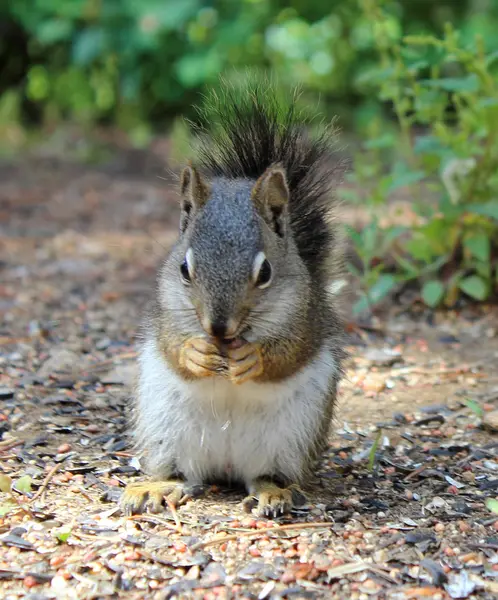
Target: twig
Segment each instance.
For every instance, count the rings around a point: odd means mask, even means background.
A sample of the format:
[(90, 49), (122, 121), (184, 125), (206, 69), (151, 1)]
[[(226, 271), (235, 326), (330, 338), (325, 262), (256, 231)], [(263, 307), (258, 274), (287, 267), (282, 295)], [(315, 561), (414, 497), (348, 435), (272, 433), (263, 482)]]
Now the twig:
[(157, 525), (158, 524), (163, 526), (169, 529), (174, 531), (178, 531), (178, 528), (176, 524), (174, 525), (165, 519), (152, 515), (145, 515), (140, 514), (136, 515), (132, 515), (125, 518), (128, 520), (139, 520), (152, 523)]
[[(393, 370), (393, 374), (398, 375), (410, 374), (433, 375), (437, 376), (438, 375), (463, 374), (469, 373), (473, 369), (482, 368), (483, 364), (483, 361), (451, 368), (447, 367), (442, 367), (438, 368), (437, 366), (431, 367), (408, 366)], [(485, 376), (485, 374), (479, 373), (473, 373), (474, 376)]]
[(174, 503), (167, 497), (166, 496), (166, 501), (167, 505), (169, 508), (172, 516), (175, 522), (175, 524), (179, 533), (183, 533), (182, 524), (180, 520)]
[(28, 342), (32, 341), (32, 337), (22, 337), (18, 338), (5, 336), (0, 336), (0, 345), (17, 344), (17, 343)]
[(91, 495), (87, 493), (83, 486), (76, 486), (77, 488), (84, 497), (91, 502), (95, 501), (94, 500)]
[(278, 533), (282, 531), (297, 530), (311, 528), (330, 528), (332, 524), (331, 522), (323, 522), (319, 523), (314, 522), (310, 523), (289, 524), (278, 526), (264, 528), (248, 532), (243, 532), (214, 539), (197, 543), (190, 548), (191, 551), (195, 551), (199, 549), (229, 541), (234, 541), (240, 538), (247, 537), (251, 537), (270, 532), (274, 532)]
[(113, 542), (115, 542), (115, 537), (107, 537), (100, 535), (94, 535), (86, 534), (81, 532), (77, 532), (71, 531), (71, 536), (82, 540), (86, 540), (94, 542), (106, 542), (108, 546)]
[(49, 471), (42, 484), (36, 493), (29, 502), (32, 503), (36, 500), (41, 496), (42, 496), (51, 480), (56, 473), (62, 466), (62, 462), (58, 463), (56, 465)]
[(92, 372), (104, 367), (111, 366), (118, 364), (120, 360), (126, 360), (133, 359), (137, 357), (137, 351), (130, 351), (132, 352), (127, 352), (116, 355), (108, 359), (103, 360), (99, 362), (88, 365), (87, 367), (76, 372), (82, 374), (88, 372)]
[(25, 444), (24, 443), (24, 441), (15, 438), (13, 439), (9, 439), (1, 441), (0, 442), (0, 451), (6, 451), (11, 449), (19, 445)]
[(16, 497), (12, 494), (11, 493), (11, 497), (17, 506), (18, 509), (24, 512), (30, 516), (31, 518), (35, 517), (34, 513), (26, 506)]
[(141, 548), (136, 550), (141, 557), (156, 562), (159, 564), (166, 566), (171, 567), (171, 560), (167, 560), (146, 551)]
[(407, 475), (404, 479), (404, 481), (408, 481), (414, 478), (418, 475), (425, 471), (425, 470), (429, 468), (429, 465), (425, 464), (419, 467)]
[(76, 378), (94, 373), (108, 368), (120, 364), (120, 361), (124, 361), (136, 358), (137, 356), (137, 352), (133, 351), (131, 352), (121, 353), (110, 358), (89, 365), (82, 369), (76, 369), (68, 371), (58, 372), (57, 375), (67, 375)]

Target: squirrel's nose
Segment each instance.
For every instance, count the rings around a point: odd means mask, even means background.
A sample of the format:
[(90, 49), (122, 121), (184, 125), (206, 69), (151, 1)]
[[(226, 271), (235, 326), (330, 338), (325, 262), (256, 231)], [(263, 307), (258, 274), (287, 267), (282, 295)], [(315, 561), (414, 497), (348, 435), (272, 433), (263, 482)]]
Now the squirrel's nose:
[(227, 329), (227, 325), (226, 321), (217, 320), (212, 322), (210, 327), (211, 333), (214, 337), (222, 340), (226, 338)]
[(224, 340), (229, 339), (235, 336), (237, 331), (238, 325), (236, 321), (230, 318), (228, 320), (220, 318), (216, 319), (210, 320), (207, 319), (203, 320), (203, 326), (207, 333), (220, 340)]

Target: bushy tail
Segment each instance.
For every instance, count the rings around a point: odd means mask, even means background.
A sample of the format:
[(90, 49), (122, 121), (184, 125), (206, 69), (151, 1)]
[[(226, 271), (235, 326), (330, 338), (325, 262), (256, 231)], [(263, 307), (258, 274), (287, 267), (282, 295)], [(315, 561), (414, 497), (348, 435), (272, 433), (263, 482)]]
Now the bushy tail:
[(314, 277), (319, 277), (324, 282), (330, 278), (330, 267), (340, 243), (334, 227), (334, 202), (332, 194), (345, 165), (335, 157), (336, 131), (333, 125), (317, 127), (316, 118), (298, 108), (299, 95), (295, 90), (289, 101), (278, 100), (278, 90), (269, 82), (253, 83), (249, 81), (239, 89), (223, 83), (221, 92), (208, 94), (204, 105), (199, 110), (200, 124), (192, 124), (198, 142), (197, 155), (198, 166), (209, 176), (257, 179), (271, 164), (280, 163), (285, 167), (290, 191), (290, 206), (291, 228), (301, 257)]

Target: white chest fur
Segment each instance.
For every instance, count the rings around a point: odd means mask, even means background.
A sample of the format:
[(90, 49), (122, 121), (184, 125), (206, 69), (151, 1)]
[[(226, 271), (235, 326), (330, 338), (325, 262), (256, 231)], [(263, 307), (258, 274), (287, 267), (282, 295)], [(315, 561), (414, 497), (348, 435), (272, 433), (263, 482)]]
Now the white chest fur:
[(310, 446), (317, 430), (322, 425), (331, 379), (336, 373), (336, 365), (329, 348), (323, 348), (314, 360), (297, 374), (281, 383), (247, 383), (237, 386), (222, 378), (208, 378), (193, 382), (186, 382), (175, 373), (161, 356), (153, 339), (143, 345), (140, 357), (140, 375), (137, 401), (139, 406), (137, 434), (139, 443), (148, 453), (148, 465), (152, 475), (167, 478), (174, 463), (190, 483), (208, 481), (210, 477), (236, 478), (248, 483), (257, 476), (281, 473), (294, 480), (299, 479)]

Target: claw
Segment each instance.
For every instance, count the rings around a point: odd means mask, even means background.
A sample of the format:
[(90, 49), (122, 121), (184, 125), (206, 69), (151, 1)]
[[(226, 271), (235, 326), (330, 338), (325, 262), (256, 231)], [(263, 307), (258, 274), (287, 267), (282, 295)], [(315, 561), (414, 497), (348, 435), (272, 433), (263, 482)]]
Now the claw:
[(184, 484), (179, 481), (172, 480), (172, 481), (139, 482), (129, 484), (125, 489), (121, 497), (120, 504), (122, 511), (128, 516), (145, 512), (156, 513), (161, 512), (164, 508), (165, 497), (175, 506), (179, 505), (183, 500), (185, 496), (185, 491)]
[(263, 373), (263, 362), (260, 349), (254, 344), (248, 342), (239, 347), (229, 349), (228, 354), (228, 362), (229, 376), (232, 383), (239, 385), (256, 378)]
[(257, 511), (260, 516), (277, 518), (289, 512), (294, 506), (302, 503), (304, 496), (297, 486), (293, 485), (288, 488), (281, 488), (271, 482), (263, 480), (259, 480), (251, 485), (253, 495), (248, 496), (242, 503), (246, 511), (251, 511), (257, 503)]
[(181, 366), (195, 376), (199, 378), (217, 375), (222, 371), (226, 369), (226, 361), (221, 355), (219, 349), (207, 339), (203, 337), (191, 338), (184, 343), (180, 351), (179, 360)]

